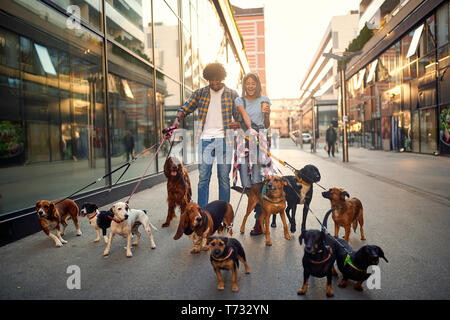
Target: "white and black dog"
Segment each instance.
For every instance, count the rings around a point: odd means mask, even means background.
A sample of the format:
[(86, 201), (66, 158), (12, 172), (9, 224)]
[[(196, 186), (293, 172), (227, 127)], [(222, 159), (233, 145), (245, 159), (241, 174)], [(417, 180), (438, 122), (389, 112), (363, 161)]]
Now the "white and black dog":
[(136, 235), (137, 239), (132, 245), (138, 246), (141, 234), (138, 230), (139, 226), (142, 225), (150, 240), (152, 250), (156, 247), (153, 237), (150, 231), (150, 227), (157, 230), (150, 222), (145, 210), (130, 209), (127, 203), (121, 202), (116, 202), (110, 210), (113, 214), (111, 225), (111, 228), (109, 240), (103, 254), (105, 256), (109, 255), (113, 238), (117, 234), (127, 238), (127, 243), (126, 252), (127, 257), (132, 257), (131, 246), (131, 242), (132, 235)]
[(88, 219), (92, 227), (94, 227), (97, 233), (97, 238), (93, 241), (97, 243), (100, 239), (100, 230), (102, 230), (103, 238), (106, 244), (108, 243), (107, 230), (111, 225), (112, 219), (114, 215), (111, 211), (99, 211), (97, 205), (92, 203), (84, 203), (81, 208), (80, 212), (81, 216), (87, 216)]

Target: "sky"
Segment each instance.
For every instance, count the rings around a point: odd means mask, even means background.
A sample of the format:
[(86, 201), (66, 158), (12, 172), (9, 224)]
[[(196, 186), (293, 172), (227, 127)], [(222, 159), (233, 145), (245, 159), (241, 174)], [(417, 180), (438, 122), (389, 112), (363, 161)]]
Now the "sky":
[(231, 4), (243, 8), (264, 7), (265, 17), (266, 45), (266, 67), (267, 89), (268, 96), (272, 99), (291, 98), (299, 98), (300, 94), (299, 86), (331, 20), (331, 16), (345, 15), (351, 10), (358, 10), (360, 0), (230, 0)]

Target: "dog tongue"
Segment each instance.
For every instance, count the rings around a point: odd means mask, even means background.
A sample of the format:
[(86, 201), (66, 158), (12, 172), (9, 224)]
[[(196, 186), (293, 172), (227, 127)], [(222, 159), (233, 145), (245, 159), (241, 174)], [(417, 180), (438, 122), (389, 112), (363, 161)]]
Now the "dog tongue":
[(172, 176), (176, 176), (177, 175), (177, 171), (172, 171), (171, 174)]

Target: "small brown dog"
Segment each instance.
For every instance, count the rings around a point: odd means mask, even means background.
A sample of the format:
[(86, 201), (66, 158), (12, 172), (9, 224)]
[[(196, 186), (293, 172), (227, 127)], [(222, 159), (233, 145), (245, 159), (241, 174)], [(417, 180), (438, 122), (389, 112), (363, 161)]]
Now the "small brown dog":
[[(183, 233), (191, 237), (194, 245), (190, 253), (198, 253), (202, 250), (208, 250), (207, 242), (207, 238), (217, 232), (222, 235), (227, 226), (231, 226), (233, 220), (234, 214), (233, 208), (227, 201), (217, 200), (208, 204), (202, 209), (197, 203), (191, 202), (187, 204), (185, 209), (180, 218), (180, 222), (176, 233), (173, 240), (178, 240), (182, 235)], [(230, 228), (229, 236), (233, 235)]]
[(207, 242), (210, 249), (210, 260), (218, 279), (218, 283), (217, 290), (224, 290), (224, 282), (221, 274), (221, 270), (232, 270), (232, 291), (234, 292), (238, 291), (237, 273), (239, 266), (239, 260), (244, 264), (246, 274), (250, 274), (250, 269), (246, 260), (245, 252), (241, 244), (238, 240), (232, 238), (215, 236), (213, 237), (208, 237)]
[(344, 240), (348, 242), (352, 224), (355, 233), (359, 222), (360, 228), (361, 240), (367, 240), (364, 234), (363, 225), (364, 225), (363, 208), (361, 201), (356, 198), (352, 198), (346, 201), (345, 197), (351, 197), (344, 189), (338, 188), (332, 188), (325, 192), (322, 192), (322, 196), (330, 200), (331, 202), (331, 208), (333, 209), (332, 218), (335, 224), (335, 236), (338, 237), (339, 233), (339, 227), (343, 227), (345, 230)]
[[(260, 225), (262, 230), (265, 234), (267, 247), (272, 245), (270, 234), (269, 222), (271, 215), (279, 213), (281, 217), (283, 225), (285, 239), (290, 240), (290, 236), (286, 221), (285, 213), (286, 203), (285, 194), (283, 188), (289, 183), (286, 179), (276, 176), (268, 176), (263, 182), (255, 184), (249, 189), (245, 189), (245, 193), (248, 197), (248, 202), (246, 214), (241, 225), (240, 232), (245, 233), (245, 225), (248, 217), (258, 202), (260, 204), (262, 211), (261, 215), (259, 218)], [(231, 188), (242, 193), (242, 188), (236, 186)]]
[(180, 206), (181, 213), (180, 215), (184, 212), (187, 202), (188, 204), (191, 200), (192, 193), (190, 181), (188, 173), (181, 162), (175, 157), (169, 157), (166, 161), (164, 165), (164, 173), (167, 179), (167, 192), (168, 212), (166, 220), (162, 227), (167, 227), (170, 225), (170, 221), (176, 217), (175, 210), (176, 206)]
[[(79, 208), (73, 200), (69, 199), (64, 199), (56, 202), (52, 202), (45, 200), (36, 201), (36, 211), (38, 215), (39, 224), (46, 235), (53, 239), (57, 247), (64, 246), (62, 245), (68, 242), (62, 238), (66, 229), (68, 220), (72, 219), (75, 225), (78, 237), (82, 235), (78, 222), (78, 218)], [(56, 236), (51, 233), (50, 230), (56, 230)], [(60, 223), (64, 227), (61, 233), (60, 231)]]

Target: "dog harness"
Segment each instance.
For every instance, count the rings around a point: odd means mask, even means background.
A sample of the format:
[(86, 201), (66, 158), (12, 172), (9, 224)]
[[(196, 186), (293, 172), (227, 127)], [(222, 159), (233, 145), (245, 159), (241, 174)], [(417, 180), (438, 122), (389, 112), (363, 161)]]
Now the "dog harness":
[(265, 185), (263, 185), (262, 192), (261, 191), (262, 196), (262, 200), (270, 202), (275, 204), (279, 203), (283, 201), (285, 201), (285, 199), (277, 200), (279, 201), (274, 201), (267, 197), (266, 193), (267, 191), (267, 186)]
[(217, 258), (213, 256), (211, 256), (212, 259), (218, 262), (222, 262), (229, 259), (233, 252), (233, 250), (234, 249), (230, 248), (227, 254), (224, 258)]
[(365, 271), (358, 268), (352, 263), (351, 259), (349, 254), (347, 254), (347, 255), (344, 262), (344, 266), (348, 264), (349, 265), (354, 269), (361, 272), (365, 272)]

